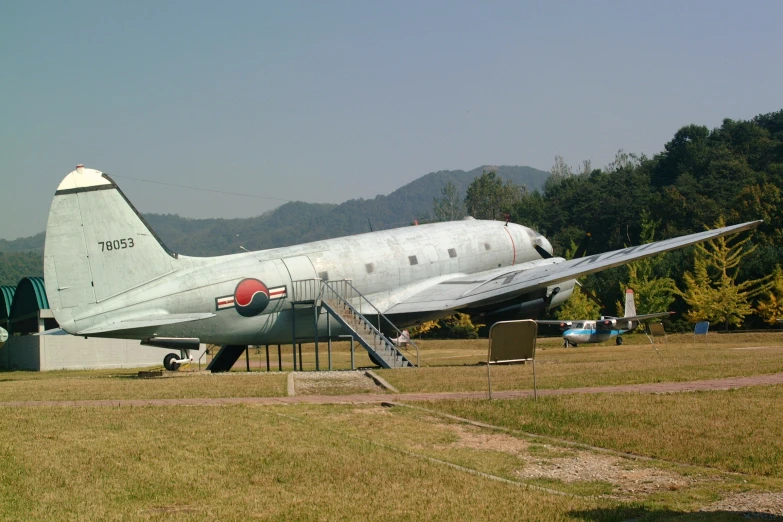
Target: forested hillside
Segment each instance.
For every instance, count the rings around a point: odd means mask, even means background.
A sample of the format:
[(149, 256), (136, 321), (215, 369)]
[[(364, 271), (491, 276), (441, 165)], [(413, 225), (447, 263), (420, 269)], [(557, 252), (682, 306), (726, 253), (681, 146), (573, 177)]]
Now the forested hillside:
[[(616, 160), (608, 167), (577, 175), (553, 170), (553, 175), (541, 192), (525, 195), (513, 211), (513, 220), (537, 228), (548, 237), (561, 256), (573, 241), (578, 242), (587, 233), (591, 234), (589, 254), (640, 244), (646, 240), (642, 237), (643, 225), (652, 225), (655, 240), (714, 228), (722, 217), (728, 224), (763, 219), (763, 223), (740, 250), (747, 254), (734, 269), (726, 258), (723, 273), (737, 271), (736, 282), (741, 284), (769, 276), (783, 258), (783, 110), (745, 121), (725, 120), (719, 128), (711, 130), (703, 126), (691, 125), (681, 128), (664, 147), (662, 152), (650, 158), (618, 153)], [(685, 272), (691, 272), (694, 277), (706, 277), (694, 264), (694, 248), (666, 254), (653, 268), (654, 277), (670, 277), (681, 291), (686, 291)], [(621, 283), (628, 278), (627, 269), (620, 268), (589, 276), (585, 281), (586, 288), (595, 292), (604, 305), (604, 313), (617, 313), (614, 304), (621, 298)], [(679, 295), (672, 308), (683, 313), (690, 308)], [(749, 324), (760, 324), (760, 318), (749, 317)], [(715, 300), (727, 299), (722, 294), (715, 294)]]
[[(251, 251), (358, 233), (403, 226), (417, 219), (426, 220), (431, 216), (433, 199), (439, 196), (444, 185), (451, 181), (462, 197), (471, 181), (489, 167), (480, 167), (470, 171), (441, 171), (428, 174), (387, 195), (379, 195), (372, 199), (360, 199), (350, 200), (338, 205), (295, 202), (287, 203), (261, 216), (243, 219), (191, 219), (173, 215), (146, 214), (145, 218), (166, 244), (175, 251), (186, 255), (207, 256), (240, 252), (240, 246)], [(0, 284), (15, 285), (21, 275), (43, 276), (42, 259), (44, 233), (11, 241), (0, 239), (0, 253), (7, 253), (0, 260)], [(501, 166), (492, 168), (500, 177), (533, 190), (542, 188), (549, 174), (529, 167)]]

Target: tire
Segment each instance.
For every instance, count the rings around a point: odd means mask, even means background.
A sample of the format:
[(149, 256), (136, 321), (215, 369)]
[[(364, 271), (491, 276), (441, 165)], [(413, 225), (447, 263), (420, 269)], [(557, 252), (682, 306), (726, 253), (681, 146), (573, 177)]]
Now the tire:
[(166, 370), (171, 371), (176, 371), (180, 368), (180, 363), (175, 362), (179, 357), (175, 354), (171, 353), (166, 355), (164, 359), (163, 364)]
[(621, 346), (619, 345), (623, 345), (623, 338), (621, 336), (617, 336), (616, 339), (616, 345)]

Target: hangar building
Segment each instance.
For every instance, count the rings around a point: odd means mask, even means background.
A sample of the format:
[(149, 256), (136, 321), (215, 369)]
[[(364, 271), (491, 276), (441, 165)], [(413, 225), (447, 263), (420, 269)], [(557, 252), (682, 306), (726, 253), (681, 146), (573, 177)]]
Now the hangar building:
[[(15, 286), (0, 286), (0, 326), (9, 332), (9, 339), (0, 349), (0, 369), (45, 371), (63, 369), (133, 368), (137, 367), (160, 366), (165, 355), (171, 352), (158, 347), (144, 346), (137, 340), (97, 338), (86, 338), (69, 335), (60, 329), (49, 306), (42, 277), (25, 277)], [(206, 347), (202, 344), (198, 352), (190, 352), (195, 362), (204, 354)]]

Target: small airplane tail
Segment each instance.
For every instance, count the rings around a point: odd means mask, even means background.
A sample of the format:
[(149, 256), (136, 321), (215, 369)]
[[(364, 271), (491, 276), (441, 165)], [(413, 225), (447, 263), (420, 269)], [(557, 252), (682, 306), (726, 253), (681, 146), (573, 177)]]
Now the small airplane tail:
[(70, 333), (76, 333), (75, 321), (102, 307), (101, 303), (173, 272), (176, 268), (178, 256), (164, 245), (108, 175), (79, 165), (60, 184), (53, 199), (47, 224), (44, 257), (45, 286), (50, 306), (60, 326)]
[(637, 315), (635, 306), (634, 293), (633, 289), (628, 288), (626, 291), (625, 300), (625, 304), (624, 317), (633, 317)]

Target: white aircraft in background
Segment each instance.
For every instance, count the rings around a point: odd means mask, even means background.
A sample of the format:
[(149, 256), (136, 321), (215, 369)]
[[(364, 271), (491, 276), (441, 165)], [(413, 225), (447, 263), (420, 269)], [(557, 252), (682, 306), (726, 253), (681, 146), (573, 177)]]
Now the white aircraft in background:
[(59, 184), (52, 203), (47, 226), (44, 259), (45, 287), (52, 311), (61, 328), (73, 335), (132, 339), (181, 352), (167, 355), (163, 363), (169, 370), (190, 359), (188, 351), (201, 343), (220, 344), (227, 353), (242, 353), (247, 345), (294, 343), (346, 334), (354, 336), (377, 364), (387, 367), (412, 366), (410, 359), (386, 336), (402, 334), (395, 324), (403, 327), (461, 312), (471, 314), (510, 314), (529, 318), (566, 301), (574, 288), (575, 278), (713, 238), (748, 230), (758, 225), (759, 220), (567, 261), (552, 255), (552, 246), (545, 237), (527, 227), (510, 223), (469, 219), (386, 230), (267, 250), (212, 257), (184, 257), (166, 247), (107, 174), (80, 165)]
[(552, 325), (558, 325), (562, 331), (562, 336), (564, 340), (564, 347), (573, 346), (584, 343), (595, 343), (604, 342), (616, 336), (616, 345), (623, 345), (622, 334), (636, 328), (644, 321), (673, 314), (675, 312), (664, 312), (640, 315), (636, 315), (633, 289), (626, 289), (624, 316), (620, 318), (616, 317), (602, 317), (597, 320), (572, 320), (568, 321), (548, 320), (537, 320), (537, 324)]

